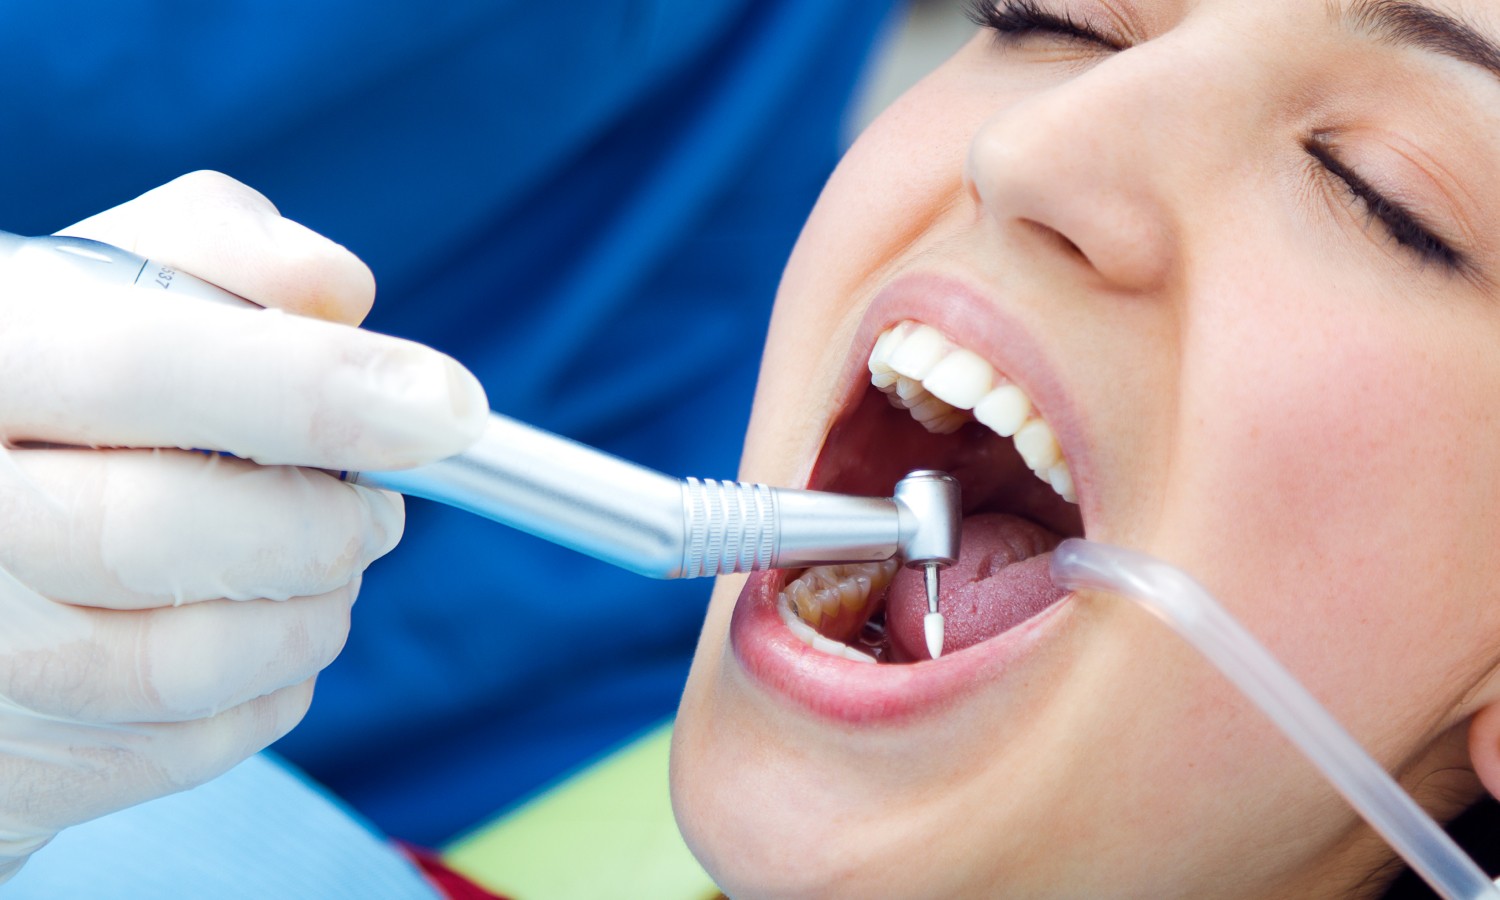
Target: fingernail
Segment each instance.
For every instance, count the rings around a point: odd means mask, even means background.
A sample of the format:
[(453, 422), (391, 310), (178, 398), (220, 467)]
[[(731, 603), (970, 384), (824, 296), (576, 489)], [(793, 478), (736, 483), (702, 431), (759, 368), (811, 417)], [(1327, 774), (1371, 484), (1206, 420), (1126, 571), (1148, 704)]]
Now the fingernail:
[(382, 557), (394, 549), (403, 535), (405, 518), (403, 498), (398, 494), (370, 489), (360, 489), (371, 515), (373, 531), (366, 543), (366, 565)]
[(456, 454), (472, 445), (483, 431), (489, 410), (486, 394), (476, 377), (451, 358), (423, 346), (404, 342), (387, 354), (376, 367), (374, 388), (393, 404), (388, 409), (398, 418), (372, 421), (372, 425), (393, 442), (387, 449), (395, 456), (410, 458), (412, 462), (432, 461)]
[(453, 359), (443, 356), (448, 375), (449, 390), (454, 417), (462, 422), (475, 425), (473, 439), (477, 439), (479, 433), (482, 429), (489, 410), (486, 392), (476, 377)]

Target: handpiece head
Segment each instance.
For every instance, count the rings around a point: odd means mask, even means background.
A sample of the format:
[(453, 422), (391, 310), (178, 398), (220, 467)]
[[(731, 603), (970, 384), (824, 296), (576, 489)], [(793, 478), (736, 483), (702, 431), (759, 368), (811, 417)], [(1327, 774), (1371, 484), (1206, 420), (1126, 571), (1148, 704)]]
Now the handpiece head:
[(924, 618), (924, 632), (930, 656), (935, 659), (941, 655), (944, 636), (944, 620), (939, 607), (939, 571), (957, 561), (961, 536), (962, 509), (959, 484), (953, 477), (935, 470), (918, 470), (909, 474), (897, 484), (894, 495), (901, 517), (900, 553), (906, 567), (923, 569), (929, 611)]

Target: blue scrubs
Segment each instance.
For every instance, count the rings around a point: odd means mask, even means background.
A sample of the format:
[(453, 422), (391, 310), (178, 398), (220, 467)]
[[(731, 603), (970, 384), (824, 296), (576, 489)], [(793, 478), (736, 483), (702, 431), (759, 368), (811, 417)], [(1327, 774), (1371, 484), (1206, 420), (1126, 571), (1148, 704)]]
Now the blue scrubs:
[[(264, 192), (289, 216), (346, 244), (372, 266), (381, 290), (368, 326), (446, 350), (478, 373), (496, 410), (676, 475), (733, 477), (774, 286), (796, 233), (839, 154), (845, 104), (892, 0), (594, 0), (588, 4), (501, 0), (435, 3), (310, 0), (190, 4), (143, 0), (79, 7), (45, 0), (0, 4), (0, 172), (0, 229), (36, 233), (53, 230), (195, 168), (219, 168)], [(412, 500), (404, 543), (367, 575), (347, 650), (323, 675), (308, 719), (276, 747), (389, 833), (434, 845), (520, 799), (675, 710), (710, 585), (645, 581), (472, 517)]]

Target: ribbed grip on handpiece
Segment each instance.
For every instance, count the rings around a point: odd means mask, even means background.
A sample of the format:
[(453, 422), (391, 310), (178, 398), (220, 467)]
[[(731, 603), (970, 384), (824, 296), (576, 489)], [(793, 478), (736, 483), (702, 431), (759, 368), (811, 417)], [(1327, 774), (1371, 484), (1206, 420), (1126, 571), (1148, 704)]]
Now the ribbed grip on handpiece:
[(688, 478), (683, 480), (683, 494), (686, 529), (683, 577), (703, 577), (765, 569), (771, 566), (775, 549), (776, 513), (774, 492), (766, 485)]

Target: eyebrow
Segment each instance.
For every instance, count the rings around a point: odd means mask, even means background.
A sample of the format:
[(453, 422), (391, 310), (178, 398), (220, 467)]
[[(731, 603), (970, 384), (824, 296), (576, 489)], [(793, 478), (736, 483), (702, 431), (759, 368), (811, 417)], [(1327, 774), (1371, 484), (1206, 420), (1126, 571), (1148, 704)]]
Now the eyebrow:
[(1409, 0), (1355, 0), (1340, 14), (1345, 25), (1354, 30), (1369, 32), (1398, 46), (1407, 46), (1434, 52), (1484, 69), (1500, 79), (1500, 45), (1485, 36), (1474, 26), (1458, 17)]

